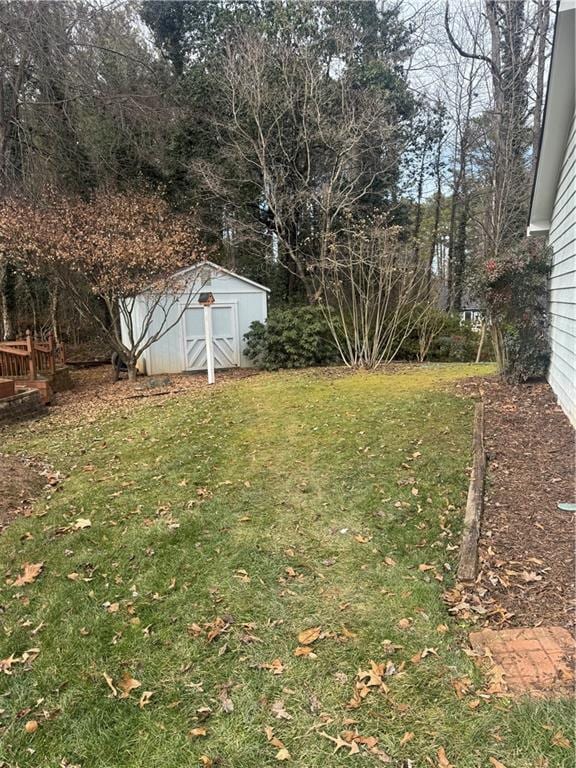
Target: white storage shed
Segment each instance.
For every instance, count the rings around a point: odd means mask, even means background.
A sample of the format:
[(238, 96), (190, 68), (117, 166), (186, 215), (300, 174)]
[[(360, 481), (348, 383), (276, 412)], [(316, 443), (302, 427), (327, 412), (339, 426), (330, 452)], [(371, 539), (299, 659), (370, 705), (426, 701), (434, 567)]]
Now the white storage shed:
[[(232, 272), (210, 261), (204, 261), (178, 273), (178, 280), (185, 279), (189, 292), (176, 298), (167, 295), (154, 311), (146, 336), (151, 338), (159, 326), (169, 329), (145, 350), (139, 362), (139, 371), (150, 375), (205, 370), (207, 366), (204, 327), (204, 307), (199, 303), (200, 293), (212, 293), (215, 302), (211, 305), (214, 358), (214, 368), (219, 369), (238, 367), (248, 367), (253, 364), (244, 354), (244, 336), (253, 321), (266, 322), (269, 289), (245, 277)], [(142, 318), (146, 316), (146, 308), (151, 298), (144, 293), (135, 298), (131, 319), (136, 337), (142, 332)], [(123, 323), (122, 336), (127, 339), (127, 330)]]

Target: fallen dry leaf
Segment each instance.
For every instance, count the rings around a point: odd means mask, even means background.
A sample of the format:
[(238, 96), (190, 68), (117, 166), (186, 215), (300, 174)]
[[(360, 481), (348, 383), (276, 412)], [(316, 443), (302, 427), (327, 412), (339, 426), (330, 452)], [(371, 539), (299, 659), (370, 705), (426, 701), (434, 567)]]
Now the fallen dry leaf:
[(4, 659), (0, 660), (0, 670), (6, 674), (12, 674), (11, 670), (12, 664), (17, 663), (17, 659), (13, 653), (10, 656)]
[(278, 657), (271, 662), (267, 663), (262, 663), (258, 665), (260, 669), (270, 670), (274, 675), (281, 675), (284, 671), (284, 666), (282, 661)]
[(543, 577), (537, 574), (533, 571), (529, 572), (523, 571), (521, 575), (522, 579), (527, 583), (541, 581)]
[(275, 717), (278, 719), (292, 720), (292, 716), (285, 709), (283, 700), (279, 699), (272, 704), (271, 710)]
[(291, 757), (289, 751), (284, 747), (283, 747), (277, 752), (275, 760), (280, 761), (287, 761), (291, 759)]
[(212, 768), (214, 764), (212, 759), (206, 755), (201, 755), (199, 758), (199, 763), (206, 768)]
[(551, 740), (551, 744), (562, 748), (567, 749), (571, 747), (571, 743), (569, 739), (564, 735), (562, 731), (557, 731), (553, 736)]
[(153, 695), (153, 691), (144, 691), (141, 696), (139, 702), (139, 708), (142, 709), (147, 705), (149, 704)]
[(384, 664), (379, 664), (370, 659), (370, 669), (366, 670), (359, 670), (356, 677), (353, 697), (347, 702), (347, 709), (355, 709), (359, 707), (371, 690), (378, 689), (383, 693), (387, 693), (389, 689), (384, 682), (384, 677), (395, 674), (396, 670), (392, 662), (388, 661)]
[(228, 693), (230, 685), (224, 685), (221, 689), (218, 696), (224, 713), (229, 714), (234, 711), (234, 704)]
[(76, 530), (80, 530), (84, 529), (89, 528), (92, 526), (91, 521), (88, 519), (82, 518), (78, 518), (72, 527)]
[(114, 697), (118, 696), (118, 692), (114, 684), (112, 679), (107, 673), (103, 673), (103, 676)]
[(220, 617), (217, 617), (214, 621), (205, 625), (207, 632), (207, 641), (211, 642), (225, 632), (230, 628), (230, 623), (226, 621)]
[(191, 729), (189, 733), (193, 738), (198, 738), (207, 736), (207, 732), (206, 728), (200, 727), (196, 727), (192, 729)]
[(399, 629), (408, 629), (411, 625), (412, 621), (408, 618), (403, 618), (398, 621), (398, 625), (397, 625)]
[(501, 665), (493, 664), (487, 671), (487, 675), (489, 679), (489, 684), (485, 691), (486, 694), (495, 694), (493, 695), (504, 693), (507, 691), (507, 685), (505, 679), (506, 672)]
[(403, 746), (409, 742), (414, 738), (415, 734), (412, 732), (405, 732), (403, 736), (400, 741), (400, 746)]
[(506, 768), (506, 766), (501, 762), (497, 759), (491, 756), (490, 758), (489, 756), (489, 761), (493, 768)]
[(281, 749), (284, 748), (284, 743), (278, 738), (274, 735), (274, 731), (272, 727), (266, 726), (264, 729), (268, 742), (277, 749)]
[(13, 585), (14, 586), (18, 587), (33, 583), (43, 570), (43, 562), (38, 563), (24, 563), (22, 567), (23, 573), (14, 580)]
[(322, 627), (318, 626), (301, 631), (298, 635), (298, 642), (304, 646), (309, 645), (315, 642), (319, 637), (321, 633), (321, 628)]
[(132, 690), (138, 689), (141, 685), (140, 681), (137, 680), (131, 677), (129, 673), (125, 672), (122, 677), (118, 684), (118, 688), (122, 691), (119, 698), (128, 698)]
[(452, 685), (455, 691), (456, 695), (458, 699), (462, 699), (466, 694), (473, 690), (472, 686), (472, 682), (469, 677), (465, 676), (466, 677), (456, 678), (452, 680)]
[(309, 646), (299, 646), (294, 650), (293, 655), (297, 657), (306, 656), (311, 656), (316, 657), (316, 654), (314, 654), (312, 648)]
[(454, 768), (448, 759), (445, 751), (444, 747), (440, 747), (437, 752), (438, 762), (438, 768)]
[[(319, 734), (330, 741), (335, 745), (334, 749), (334, 753), (338, 752), (338, 750), (342, 748), (346, 748), (351, 749), (352, 744), (348, 741), (339, 736), (333, 737), (323, 731), (319, 731)], [(356, 752), (360, 751), (359, 750), (357, 744), (356, 746)], [(356, 742), (351, 742), (354, 744)], [(352, 754), (352, 752), (349, 753)]]
[(233, 577), (238, 579), (244, 583), (250, 583), (251, 580), (249, 574), (243, 569), (237, 569), (233, 575)]
[[(334, 745), (334, 753), (336, 753), (341, 749), (348, 749), (348, 756), (362, 753), (360, 747), (364, 747), (369, 753), (376, 757), (379, 762), (388, 764), (392, 762), (392, 758), (384, 751), (378, 748), (378, 738), (373, 736), (363, 736), (356, 730), (348, 730), (343, 732), (335, 738), (320, 730), (318, 734), (331, 741)], [(354, 723), (357, 721), (349, 721)]]
[(32, 734), (36, 732), (38, 728), (38, 722), (35, 720), (30, 720), (25, 723), (24, 729), (28, 734)]
[(11, 675), (13, 673), (12, 666), (15, 664), (23, 664), (21, 665), (31, 664), (36, 658), (40, 652), (40, 648), (33, 648), (25, 651), (18, 657), (13, 654), (4, 659), (0, 660), (0, 671), (7, 675)]

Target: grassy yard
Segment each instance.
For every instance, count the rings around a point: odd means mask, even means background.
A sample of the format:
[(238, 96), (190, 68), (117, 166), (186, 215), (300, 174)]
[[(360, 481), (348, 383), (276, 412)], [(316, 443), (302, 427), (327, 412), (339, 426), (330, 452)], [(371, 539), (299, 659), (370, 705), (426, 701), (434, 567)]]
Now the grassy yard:
[[(220, 388), (137, 408), (131, 417), (110, 414), (61, 426), (48, 419), (26, 433), (26, 452), (45, 458), (68, 476), (50, 501), (37, 504), (35, 516), (16, 521), (0, 538), (0, 551), (5, 577), (0, 588), (0, 659), (16, 658), (0, 676), (0, 764), (8, 767), (173, 768), (196, 765), (249, 768), (286, 764), (307, 768), (352, 765), (537, 768), (572, 765), (573, 754), (561, 737), (571, 735), (571, 704), (516, 701), (481, 694), (487, 684), (463, 649), (467, 627), (450, 616), (441, 595), (451, 584), (467, 482), (472, 403), (454, 396), (447, 385), (457, 378), (486, 371), (486, 367), (453, 365), (388, 374), (331, 377), (318, 373), (267, 374)], [(13, 584), (25, 563), (44, 563), (33, 584)], [(9, 438), (3, 450), (16, 450), (23, 441)]]

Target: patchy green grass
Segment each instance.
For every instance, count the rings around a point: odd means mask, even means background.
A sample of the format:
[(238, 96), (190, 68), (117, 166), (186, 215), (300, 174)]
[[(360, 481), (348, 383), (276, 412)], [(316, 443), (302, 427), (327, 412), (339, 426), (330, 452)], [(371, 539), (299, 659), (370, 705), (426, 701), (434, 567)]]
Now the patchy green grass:
[[(270, 374), (135, 410), (131, 418), (109, 415), (63, 428), (46, 421), (27, 434), (26, 452), (45, 457), (69, 476), (49, 501), (37, 505), (35, 516), (18, 520), (0, 537), (0, 556), (7, 574), (0, 593), (3, 608), (0, 659), (39, 647), (39, 656), (0, 675), (1, 762), (11, 768), (79, 765), (83, 768), (145, 768), (207, 765), (252, 768), (276, 765), (279, 748), (268, 741), (263, 729), (270, 726), (292, 756), (289, 763), (303, 768), (380, 763), (383, 754), (335, 748), (329, 738), (349, 729), (374, 738), (396, 766), (437, 765), (440, 747), (456, 768), (489, 767), (492, 756), (509, 768), (571, 766), (572, 750), (554, 743), (554, 733), (571, 731), (571, 705), (478, 697), (474, 691), (458, 699), (451, 681), (468, 675), (480, 692), (486, 684), (462, 649), (466, 629), (449, 615), (441, 594), (450, 584), (467, 481), (472, 404), (450, 394), (447, 382), (488, 370), (484, 366), (432, 366), (396, 374), (362, 374), (333, 378), (317, 373)], [(388, 664), (387, 694), (374, 688), (357, 708), (348, 709), (358, 669), (368, 669), (370, 660)], [(314, 657), (294, 657), (299, 631), (320, 626), (327, 635), (313, 643)], [(20, 587), (11, 584), (24, 562), (45, 564), (36, 582)], [(126, 673), (142, 684), (126, 698), (112, 697), (105, 673), (116, 687)], [(209, 643), (206, 635), (218, 616), (231, 626)], [(277, 719), (271, 709), (279, 699), (290, 719)], [(69, 530), (79, 518), (90, 519), (91, 528)], [(280, 675), (261, 666), (281, 659)], [(138, 707), (142, 692), (153, 692), (149, 704)], [(24, 729), (30, 719), (39, 722), (34, 734)], [(190, 736), (193, 728), (206, 728), (207, 736)], [(13, 438), (7, 449), (22, 448), (21, 438)], [(435, 649), (419, 661), (415, 656), (426, 648)], [(222, 711), (228, 698), (234, 711)]]

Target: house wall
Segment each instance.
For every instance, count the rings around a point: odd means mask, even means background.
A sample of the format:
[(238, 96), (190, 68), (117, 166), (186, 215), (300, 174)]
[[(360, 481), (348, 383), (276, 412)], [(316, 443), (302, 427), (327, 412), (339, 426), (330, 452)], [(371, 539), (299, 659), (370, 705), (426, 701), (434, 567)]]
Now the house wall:
[[(249, 367), (254, 364), (243, 354), (245, 345), (243, 337), (254, 320), (264, 322), (267, 317), (267, 291), (234, 276), (223, 273), (216, 275), (213, 270), (202, 268), (203, 272), (200, 279), (195, 279), (190, 287), (193, 294), (192, 304), (197, 305), (197, 295), (200, 290), (213, 293), (216, 304), (233, 304), (237, 311), (240, 367)], [(172, 328), (146, 350), (140, 365), (140, 370), (150, 375), (165, 373), (181, 373), (185, 368), (184, 334), (186, 329), (182, 317)], [(178, 317), (183, 307), (167, 296), (164, 307), (168, 317), (167, 325), (171, 325)], [(136, 324), (140, 324), (145, 313), (146, 297), (142, 296), (137, 299), (134, 315)], [(150, 329), (151, 336), (164, 321), (164, 312), (160, 309), (154, 313)]]
[(551, 273), (549, 285), (549, 297), (551, 360), (549, 375), (549, 382), (559, 401), (572, 423), (576, 426), (576, 113), (573, 117), (556, 192), (554, 206), (549, 233), (549, 244), (553, 252)]

